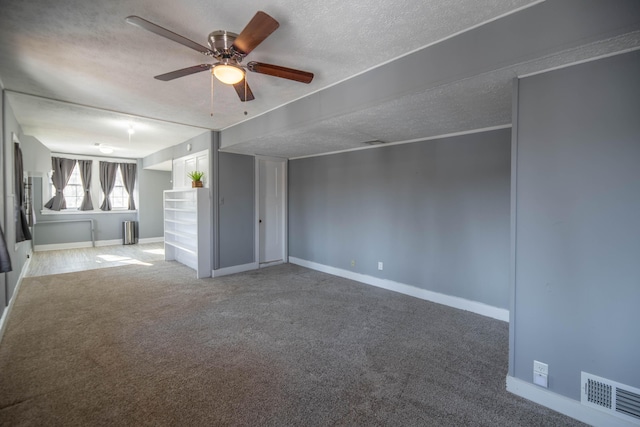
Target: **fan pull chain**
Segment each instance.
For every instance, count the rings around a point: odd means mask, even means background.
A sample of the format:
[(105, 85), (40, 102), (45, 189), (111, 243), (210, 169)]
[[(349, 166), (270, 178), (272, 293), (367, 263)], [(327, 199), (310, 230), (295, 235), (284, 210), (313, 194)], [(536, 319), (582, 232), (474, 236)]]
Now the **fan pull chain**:
[(213, 117), (213, 112), (214, 94), (214, 76), (212, 72), (211, 75), (211, 90), (210, 109), (210, 116)]
[[(246, 102), (248, 102), (247, 98), (248, 86), (247, 80), (246, 78), (246, 74), (245, 72), (244, 83), (244, 99), (245, 105), (246, 107)], [(246, 110), (245, 109), (244, 114), (246, 116), (248, 114)]]

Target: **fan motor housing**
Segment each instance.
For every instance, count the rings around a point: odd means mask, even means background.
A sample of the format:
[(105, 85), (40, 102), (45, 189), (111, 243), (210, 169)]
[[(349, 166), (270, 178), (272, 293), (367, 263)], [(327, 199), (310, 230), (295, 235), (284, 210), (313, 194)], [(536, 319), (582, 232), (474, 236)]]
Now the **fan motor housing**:
[(238, 36), (238, 34), (222, 30), (218, 30), (209, 34), (208, 39), (208, 43), (216, 58), (230, 58), (239, 57), (235, 59), (239, 60), (243, 58), (231, 47)]

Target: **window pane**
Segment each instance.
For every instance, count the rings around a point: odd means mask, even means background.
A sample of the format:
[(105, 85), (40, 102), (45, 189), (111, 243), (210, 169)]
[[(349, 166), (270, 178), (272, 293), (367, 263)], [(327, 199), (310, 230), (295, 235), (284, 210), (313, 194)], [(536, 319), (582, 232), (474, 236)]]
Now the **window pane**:
[[(66, 203), (66, 209), (75, 209), (79, 208), (82, 202), (83, 196), (82, 182), (80, 176), (79, 169), (76, 164), (73, 170), (70, 178), (66, 186), (63, 191)], [(55, 195), (55, 187), (52, 186), (52, 191)]]
[(111, 193), (110, 197), (112, 208), (117, 209), (128, 209), (128, 193), (124, 187), (121, 172), (119, 168), (116, 174), (116, 178), (113, 190)]

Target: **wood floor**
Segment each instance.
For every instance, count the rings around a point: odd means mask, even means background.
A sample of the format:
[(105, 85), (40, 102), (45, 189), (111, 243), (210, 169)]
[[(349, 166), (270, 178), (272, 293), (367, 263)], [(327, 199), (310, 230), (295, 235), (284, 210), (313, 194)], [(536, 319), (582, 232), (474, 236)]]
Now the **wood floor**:
[(164, 260), (164, 243), (156, 243), (125, 245), (119, 245), (74, 249), (69, 249), (50, 251), (42, 251), (34, 252), (25, 277), (31, 277), (73, 272), (96, 269), (130, 265), (152, 265), (156, 262)]

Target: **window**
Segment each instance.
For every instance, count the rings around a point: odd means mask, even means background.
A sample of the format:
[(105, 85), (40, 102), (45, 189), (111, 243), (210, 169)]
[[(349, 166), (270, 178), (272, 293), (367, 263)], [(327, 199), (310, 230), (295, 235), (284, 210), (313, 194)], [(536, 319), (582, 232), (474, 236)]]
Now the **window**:
[[(74, 166), (72, 173), (66, 186), (63, 191), (64, 196), (66, 203), (66, 209), (79, 209), (82, 203), (84, 194), (83, 187), (77, 162)], [(56, 191), (55, 187), (50, 179), (49, 181), (50, 185), (51, 194), (55, 195)]]
[(122, 177), (122, 173), (120, 168), (118, 168), (115, 181), (114, 187), (110, 195), (110, 199), (111, 203), (113, 209), (128, 209), (128, 200), (129, 196), (124, 186)]
[[(125, 185), (125, 177), (132, 175), (134, 182), (130, 182), (132, 194), (136, 192), (135, 181), (137, 176), (136, 163), (127, 159), (122, 163), (99, 157), (84, 156), (78, 155), (78, 159), (63, 157), (51, 156), (55, 160), (65, 161), (64, 167), (60, 167), (69, 178), (63, 190), (65, 201), (65, 209), (57, 210), (52, 206), (46, 206), (49, 202), (44, 205), (42, 213), (46, 215), (57, 214), (105, 213), (113, 210), (121, 212), (129, 210), (130, 196)], [(109, 196), (110, 210), (103, 210), (101, 205), (104, 201), (104, 192), (100, 178), (100, 166), (105, 163), (114, 164), (108, 169), (114, 171), (113, 180), (113, 186)], [(52, 164), (52, 171), (48, 175), (48, 182), (43, 180), (43, 201), (55, 199), (56, 189), (53, 183), (53, 170), (56, 166)], [(85, 193), (85, 186), (82, 180), (83, 166), (90, 177), (88, 188), (92, 206), (84, 205), (93, 208), (88, 210), (80, 210), (84, 201)], [(132, 206), (135, 211), (135, 199)], [(121, 173), (124, 168), (126, 173)], [(58, 202), (55, 207), (60, 207)]]

